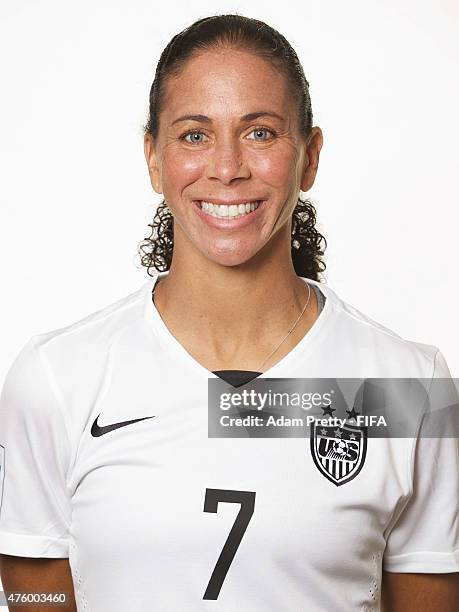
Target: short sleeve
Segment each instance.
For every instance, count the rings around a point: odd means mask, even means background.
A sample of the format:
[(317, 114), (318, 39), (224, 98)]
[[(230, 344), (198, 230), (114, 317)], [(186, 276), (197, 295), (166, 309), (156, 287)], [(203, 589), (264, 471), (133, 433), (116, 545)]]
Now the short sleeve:
[[(429, 573), (442, 573), (459, 572), (459, 447), (457, 433), (446, 421), (447, 417), (442, 414), (439, 419), (443, 427), (443, 435), (438, 437), (418, 436), (414, 444), (411, 469), (412, 479), (412, 494), (395, 524), (386, 535), (386, 548), (383, 560), (383, 569), (390, 572)], [(457, 391), (442, 353), (438, 351), (436, 355), (433, 380), (441, 377), (442, 394), (445, 386), (450, 409), (443, 414), (452, 416), (455, 424), (457, 420)]]
[(68, 538), (71, 515), (70, 501), (66, 485), (66, 476), (69, 458), (69, 440), (62, 411), (47, 362), (33, 336), (22, 348), (7, 372), (0, 397), (0, 554), (39, 558), (68, 558), (69, 542)]

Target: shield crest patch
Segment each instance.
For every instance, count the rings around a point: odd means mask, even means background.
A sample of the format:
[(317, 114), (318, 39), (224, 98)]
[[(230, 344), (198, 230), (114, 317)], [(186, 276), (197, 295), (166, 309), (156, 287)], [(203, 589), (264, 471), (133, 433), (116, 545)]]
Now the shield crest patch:
[(316, 466), (325, 477), (337, 486), (343, 485), (357, 476), (364, 464), (367, 447), (367, 431), (365, 427), (359, 427), (346, 424), (338, 427), (311, 424), (310, 446), (312, 457)]

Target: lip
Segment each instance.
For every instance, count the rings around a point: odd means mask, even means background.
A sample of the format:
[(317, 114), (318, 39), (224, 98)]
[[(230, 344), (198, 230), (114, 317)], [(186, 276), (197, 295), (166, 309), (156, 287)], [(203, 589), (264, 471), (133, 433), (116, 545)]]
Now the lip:
[[(252, 223), (257, 220), (259, 216), (263, 213), (267, 200), (254, 199), (244, 200), (241, 199), (229, 201), (225, 201), (209, 198), (211, 199), (193, 200), (193, 205), (196, 212), (200, 219), (209, 226), (217, 229), (226, 230), (232, 230), (242, 228)], [(221, 218), (215, 217), (204, 212), (199, 205), (201, 201), (209, 202), (215, 204), (222, 204), (227, 205), (251, 202), (260, 202), (260, 203), (257, 209), (248, 214), (238, 218)]]

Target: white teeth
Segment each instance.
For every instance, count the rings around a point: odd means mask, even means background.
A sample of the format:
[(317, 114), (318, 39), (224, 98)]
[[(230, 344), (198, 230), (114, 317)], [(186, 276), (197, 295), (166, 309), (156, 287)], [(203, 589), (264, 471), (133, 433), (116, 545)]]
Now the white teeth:
[(201, 209), (206, 213), (219, 218), (233, 218), (243, 216), (252, 212), (259, 206), (260, 202), (252, 202), (242, 203), (238, 205), (219, 205), (204, 201), (201, 201)]

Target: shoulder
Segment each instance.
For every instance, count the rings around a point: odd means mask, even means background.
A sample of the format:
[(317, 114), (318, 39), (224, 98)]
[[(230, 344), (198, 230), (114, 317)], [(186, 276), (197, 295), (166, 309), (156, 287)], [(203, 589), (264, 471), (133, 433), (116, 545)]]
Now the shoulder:
[(135, 291), (68, 325), (31, 336), (17, 354), (8, 371), (2, 394), (2, 407), (10, 413), (22, 410), (30, 420), (32, 411), (42, 420), (46, 413), (55, 414), (62, 412), (68, 430), (72, 429), (73, 421), (79, 418), (78, 427), (84, 427), (85, 407), (90, 408), (103, 387), (113, 374), (115, 367), (121, 368), (120, 374), (125, 376), (130, 365), (135, 368), (137, 354), (142, 348), (141, 342), (145, 340), (144, 326), (146, 301), (152, 282), (151, 277)]
[(21, 387), (29, 394), (35, 393), (37, 388), (44, 385), (53, 390), (54, 395), (60, 397), (67, 394), (72, 397), (77, 395), (97, 385), (107, 368), (112, 347), (129, 342), (134, 350), (136, 342), (136, 329), (141, 337), (147, 293), (152, 282), (150, 278), (133, 292), (65, 326), (36, 334), (30, 337), (17, 354), (9, 369), (7, 379), (9, 387)]
[(141, 322), (144, 313), (145, 299), (152, 280), (148, 279), (136, 290), (97, 310), (92, 312), (77, 320), (65, 326), (36, 334), (30, 340), (41, 353), (54, 360), (64, 357), (73, 358), (80, 358), (92, 351), (106, 350), (118, 337), (137, 324)]
[(444, 372), (448, 372), (445, 360), (438, 347), (424, 342), (405, 338), (397, 332), (378, 322), (343, 299), (332, 289), (328, 285), (314, 281), (315, 285), (321, 289), (327, 299), (328, 307), (328, 341), (333, 343), (338, 353), (345, 352), (349, 356), (359, 357), (367, 362), (369, 371), (376, 371), (382, 376), (432, 377), (436, 368), (440, 369)]

